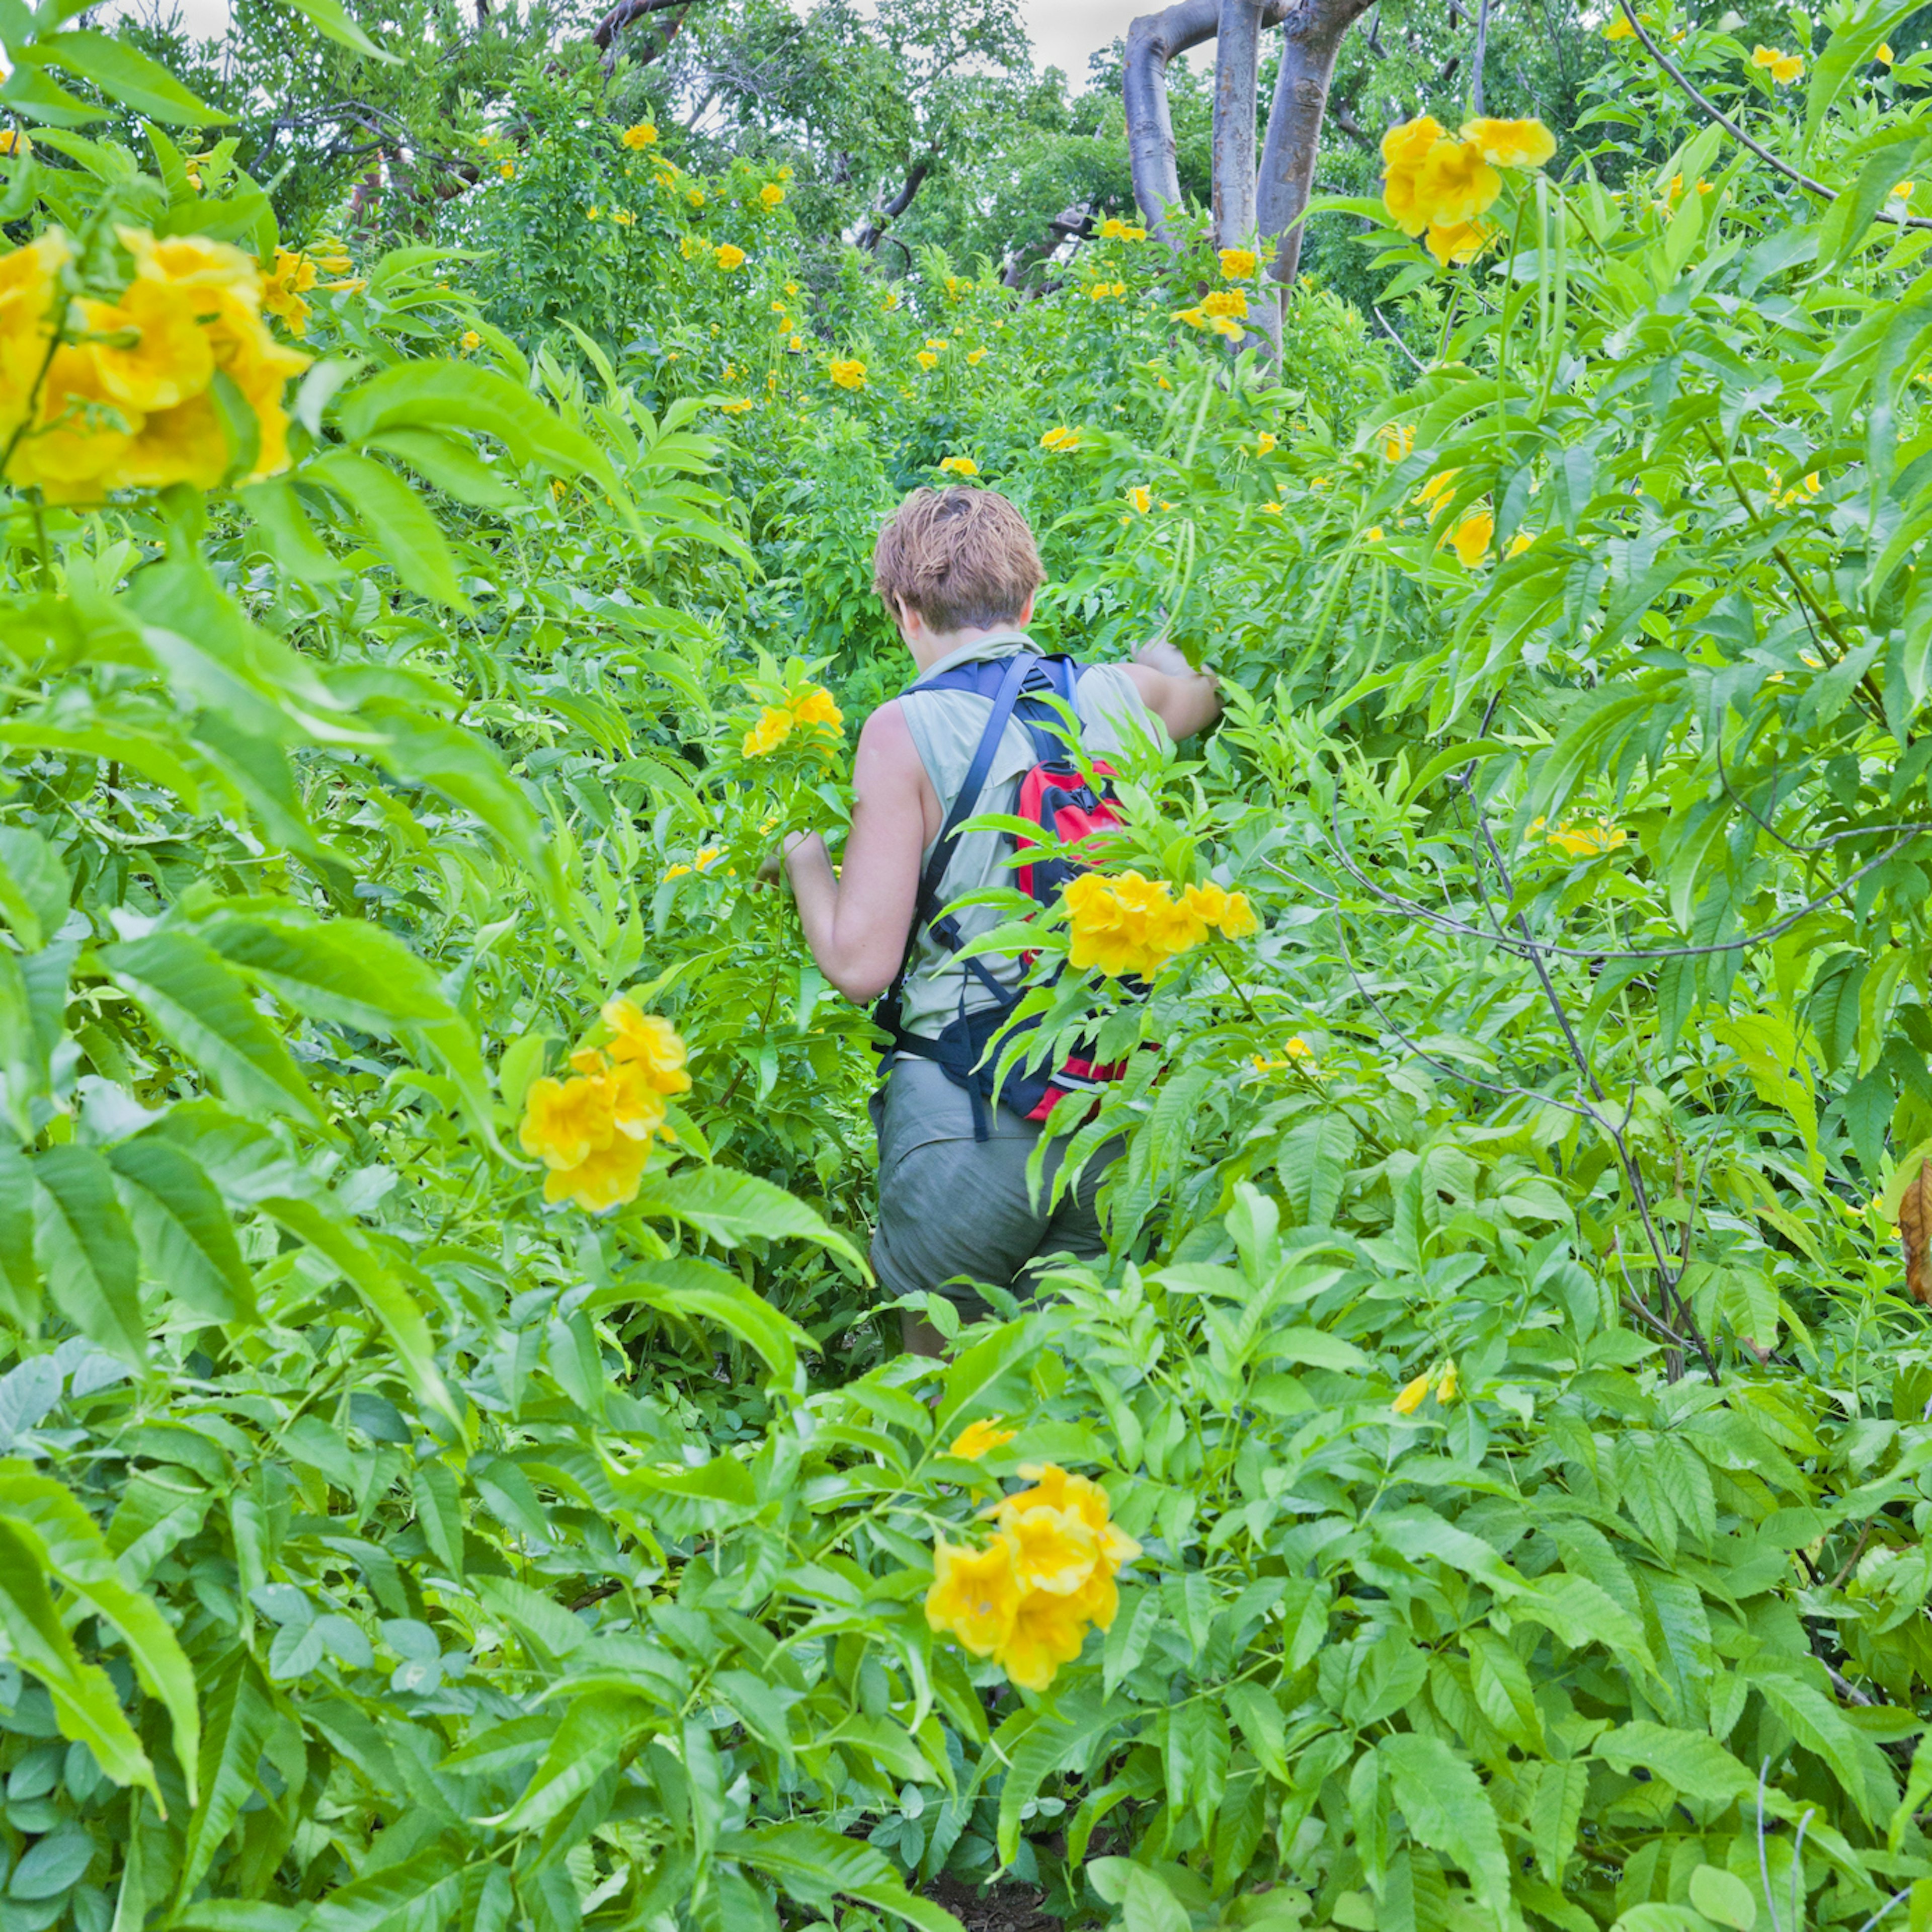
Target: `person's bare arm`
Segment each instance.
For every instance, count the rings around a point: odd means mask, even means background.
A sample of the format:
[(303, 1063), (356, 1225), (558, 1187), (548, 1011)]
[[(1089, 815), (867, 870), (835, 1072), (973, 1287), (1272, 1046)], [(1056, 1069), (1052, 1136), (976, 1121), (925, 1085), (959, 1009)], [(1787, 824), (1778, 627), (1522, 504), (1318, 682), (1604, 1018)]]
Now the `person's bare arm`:
[(789, 843), (784, 861), (808, 944), (820, 969), (843, 995), (856, 1002), (870, 1001), (885, 990), (900, 964), (913, 918), (923, 849), (940, 827), (938, 801), (898, 706), (893, 701), (872, 714), (861, 732), (854, 764), (854, 805), (840, 874), (834, 874), (824, 840), (816, 833), (800, 836)]
[(1177, 647), (1163, 640), (1145, 645), (1125, 669), (1148, 709), (1159, 718), (1176, 743), (1207, 728), (1218, 718), (1222, 710), (1218, 680), (1210, 671), (1194, 670)]

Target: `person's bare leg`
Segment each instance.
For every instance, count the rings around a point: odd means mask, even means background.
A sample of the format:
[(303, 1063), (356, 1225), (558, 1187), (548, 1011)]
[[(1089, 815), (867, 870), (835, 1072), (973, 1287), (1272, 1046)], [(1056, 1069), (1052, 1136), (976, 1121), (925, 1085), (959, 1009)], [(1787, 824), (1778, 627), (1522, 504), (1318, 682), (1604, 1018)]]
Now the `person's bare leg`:
[(901, 1310), (902, 1346), (904, 1352), (936, 1360), (944, 1359), (946, 1350), (945, 1338), (932, 1323), (909, 1310)]

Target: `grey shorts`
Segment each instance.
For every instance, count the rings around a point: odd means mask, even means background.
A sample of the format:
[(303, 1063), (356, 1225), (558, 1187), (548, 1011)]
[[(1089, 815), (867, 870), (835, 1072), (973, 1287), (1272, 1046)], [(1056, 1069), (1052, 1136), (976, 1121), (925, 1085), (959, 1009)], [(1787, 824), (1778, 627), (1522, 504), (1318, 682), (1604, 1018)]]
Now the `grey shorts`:
[(970, 1097), (932, 1062), (901, 1058), (872, 1104), (879, 1134), (879, 1213), (871, 1258), (882, 1284), (892, 1294), (936, 1292), (952, 1302), (968, 1322), (988, 1313), (988, 1305), (968, 1282), (988, 1282), (1024, 1296), (1033, 1290), (1032, 1264), (1054, 1254), (1093, 1262), (1106, 1252), (1094, 1203), (1107, 1164), (1118, 1146), (1103, 1148), (1089, 1162), (1078, 1185), (1049, 1212), (1046, 1205), (1062, 1149), (1048, 1150), (1036, 1208), (1028, 1187), (1027, 1166), (1042, 1130), (1003, 1105), (993, 1110), (988, 1142), (974, 1141)]

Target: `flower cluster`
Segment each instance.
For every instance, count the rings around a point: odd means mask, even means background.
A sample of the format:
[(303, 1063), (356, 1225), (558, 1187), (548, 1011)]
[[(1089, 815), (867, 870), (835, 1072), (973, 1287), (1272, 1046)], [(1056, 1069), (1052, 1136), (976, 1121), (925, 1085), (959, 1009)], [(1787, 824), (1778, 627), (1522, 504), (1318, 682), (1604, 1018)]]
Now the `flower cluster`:
[(225, 376), (246, 407), (255, 448), (249, 472), (257, 478), (286, 467), (286, 417), (280, 402), (286, 381), (308, 366), (309, 358), (278, 343), (261, 320), (264, 280), (256, 260), (235, 248), (196, 236), (157, 238), (145, 230), (119, 228), (118, 240), (134, 261), (134, 277), (111, 300), (67, 294), (74, 248), (58, 228), (0, 258), (0, 446), (18, 434), (5, 474), (16, 487), (38, 486), (54, 502), (95, 502), (114, 490), (187, 482), (207, 489), (220, 482), (236, 458), (214, 383)]
[(341, 241), (332, 237), (319, 238), (313, 251), (292, 251), (278, 246), (273, 269), (262, 276), (262, 308), (280, 319), (292, 334), (298, 337), (305, 336), (311, 307), (302, 297), (318, 285), (319, 276), (326, 273), (339, 279), (320, 284), (327, 291), (353, 291), (365, 285), (361, 279), (351, 278), (352, 262)]
[(640, 151), (656, 143), (659, 137), (655, 124), (649, 122), (641, 122), (626, 129), (620, 137), (622, 146), (633, 151)]
[(975, 477), (980, 473), (976, 463), (972, 458), (955, 454), (942, 458), (938, 466), (940, 471), (965, 478)]
[(1114, 240), (1138, 243), (1145, 239), (1147, 231), (1144, 226), (1130, 226), (1114, 218), (1108, 218), (1102, 221), (1098, 231), (1098, 238), (1102, 241)]
[(832, 359), (827, 370), (831, 381), (836, 386), (855, 392), (866, 386), (866, 364), (862, 361), (848, 358)]
[(1754, 68), (1768, 70), (1774, 82), (1782, 86), (1798, 79), (1804, 70), (1802, 56), (1787, 53), (1759, 44), (1754, 49), (1750, 64)]
[(1396, 1414), (1407, 1415), (1419, 1408), (1433, 1388), (1438, 1406), (1446, 1408), (1454, 1402), (1460, 1390), (1456, 1367), (1452, 1358), (1442, 1370), (1428, 1371), (1406, 1384), (1394, 1400), (1392, 1406)]
[(1094, 967), (1111, 976), (1151, 977), (1169, 959), (1202, 943), (1212, 928), (1231, 940), (1246, 937), (1258, 930), (1258, 922), (1244, 893), (1227, 892), (1218, 885), (1190, 886), (1176, 900), (1166, 880), (1148, 879), (1135, 870), (1114, 874), (1088, 871), (1070, 881), (1064, 895), (1070, 917), (1070, 962), (1077, 969)]
[(1479, 219), (1502, 194), (1502, 178), (1497, 170), (1535, 167), (1550, 159), (1556, 150), (1553, 136), (1540, 121), (1478, 118), (1468, 122), (1453, 140), (1432, 117), (1425, 115), (1389, 130), (1381, 146), (1385, 165), (1384, 208), (1404, 234), (1426, 237), (1426, 244), (1439, 262), (1469, 259), (1488, 239), (1490, 231)]
[(933, 1630), (951, 1634), (974, 1656), (993, 1658), (1015, 1684), (1038, 1693), (1049, 1687), (1060, 1665), (1078, 1658), (1089, 1625), (1109, 1629), (1118, 1608), (1118, 1571), (1141, 1554), (1139, 1546), (1110, 1522), (1108, 1498), (1097, 1484), (1048, 1464), (1022, 1466), (1021, 1473), (1036, 1486), (1004, 1498), (990, 1511), (998, 1528), (984, 1550), (938, 1540), (934, 1553), (934, 1580), (926, 1597), (926, 1616)]
[(1258, 257), (1255, 251), (1245, 248), (1232, 248), (1217, 251), (1222, 278), (1229, 280), (1244, 280), (1252, 274), (1258, 264)]
[(600, 1016), (611, 1036), (606, 1049), (581, 1048), (570, 1058), (574, 1076), (565, 1082), (548, 1077), (536, 1080), (529, 1090), (518, 1135), (521, 1148), (548, 1167), (544, 1198), (551, 1204), (568, 1199), (587, 1211), (598, 1214), (635, 1198), (653, 1136), (664, 1130), (668, 1097), (689, 1090), (685, 1044), (667, 1021), (643, 1012), (628, 999), (617, 998), (603, 1006)]
[(792, 698), (785, 705), (764, 706), (755, 725), (746, 734), (741, 749), (746, 758), (763, 757), (777, 749), (796, 730), (820, 728), (836, 733), (842, 725), (842, 714), (826, 689), (814, 685)]
[(1071, 453), (1078, 448), (1081, 440), (1081, 430), (1062, 423), (1049, 429), (1040, 437), (1040, 447), (1054, 453)]

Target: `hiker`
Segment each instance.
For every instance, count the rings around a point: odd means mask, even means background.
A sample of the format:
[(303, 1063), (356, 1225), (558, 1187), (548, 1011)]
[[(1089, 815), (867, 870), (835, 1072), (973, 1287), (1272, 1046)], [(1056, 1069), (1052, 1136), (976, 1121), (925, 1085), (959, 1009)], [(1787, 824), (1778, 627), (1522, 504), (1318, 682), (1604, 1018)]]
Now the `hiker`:
[[(962, 1276), (1025, 1289), (1036, 1260), (1061, 1252), (1089, 1261), (1106, 1252), (1094, 1204), (1103, 1162), (1096, 1161), (1056, 1209), (1046, 1208), (1058, 1152), (1050, 1153), (1037, 1207), (1025, 1173), (1056, 1087), (1031, 1119), (1012, 1103), (1021, 1070), (1015, 1067), (990, 1105), (991, 1064), (972, 1074), (1023, 976), (1021, 962), (988, 955), (962, 962), (956, 946), (1005, 916), (982, 905), (937, 920), (948, 903), (971, 891), (1014, 883), (1010, 836), (989, 830), (945, 838), (956, 824), (981, 814), (1015, 812), (1024, 781), (1047, 759), (1066, 765), (1064, 718), (1042, 700), (1052, 695), (1071, 704), (1088, 758), (1102, 758), (1156, 718), (1176, 742), (1211, 724), (1221, 710), (1216, 682), (1166, 642), (1149, 644), (1132, 663), (1084, 665), (1041, 656), (1026, 633), (1042, 574), (1032, 532), (1014, 505), (991, 490), (962, 486), (915, 490), (882, 528), (874, 550), (874, 586), (910, 652), (919, 676), (865, 722), (856, 748), (853, 814), (838, 874), (819, 834), (795, 834), (764, 869), (787, 874), (812, 955), (830, 983), (855, 1002), (894, 992), (877, 1016), (894, 1039), (872, 1110), (879, 1132), (879, 1210), (871, 1259), (882, 1284), (896, 1294), (939, 1292), (970, 1322), (989, 1311)], [(902, 1310), (906, 1348), (937, 1357), (944, 1342), (931, 1322)], [(1038, 1073), (1028, 1096), (1058, 1076)]]

